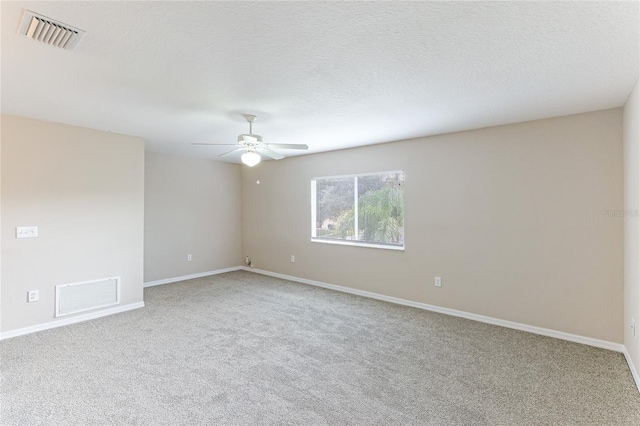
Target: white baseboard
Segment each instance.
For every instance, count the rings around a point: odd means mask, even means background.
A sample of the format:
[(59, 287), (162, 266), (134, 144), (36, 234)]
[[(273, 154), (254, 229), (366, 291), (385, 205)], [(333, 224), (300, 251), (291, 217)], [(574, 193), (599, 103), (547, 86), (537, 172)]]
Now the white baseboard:
[(640, 392), (640, 375), (634, 364), (630, 355), (626, 347), (624, 347), (624, 349), (623, 353), (631, 371), (634, 380), (639, 392)]
[(145, 307), (144, 302), (134, 303), (115, 307), (72, 317), (36, 325), (6, 332), (0, 334), (0, 340), (2, 340), (50, 329), (64, 326), (115, 314)]
[[(122, 306), (118, 306), (110, 309), (106, 309), (86, 314), (49, 322), (2, 333), (0, 333), (0, 340), (7, 339), (40, 331), (64, 326), (106, 316), (144, 307), (144, 302), (129, 304)], [(145, 283), (143, 287), (148, 287), (196, 278), (240, 270), (240, 266), (223, 269), (185, 276), (172, 278)]]
[(248, 267), (241, 267), (241, 269), (251, 272), (311, 285), (385, 301), (393, 303), (464, 318), (481, 322), (536, 334), (551, 337), (623, 353), (626, 349), (623, 344), (558, 331), (500, 319), (453, 309), (423, 303), (356, 289), (321, 282), (287, 275)]
[(231, 267), (217, 270), (200, 273), (170, 278), (154, 281), (144, 283), (144, 288), (148, 287), (167, 284), (186, 280), (204, 277), (214, 275), (236, 271), (244, 268), (240, 266), (234, 266), (236, 267)]

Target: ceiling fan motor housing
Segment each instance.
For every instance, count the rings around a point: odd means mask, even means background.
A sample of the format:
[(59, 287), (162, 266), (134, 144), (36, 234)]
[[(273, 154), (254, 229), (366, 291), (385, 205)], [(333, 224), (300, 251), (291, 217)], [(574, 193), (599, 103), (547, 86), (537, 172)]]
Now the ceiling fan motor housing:
[(237, 140), (239, 144), (244, 144), (242, 145), (249, 144), (262, 143), (262, 136), (254, 134), (242, 134), (238, 136)]

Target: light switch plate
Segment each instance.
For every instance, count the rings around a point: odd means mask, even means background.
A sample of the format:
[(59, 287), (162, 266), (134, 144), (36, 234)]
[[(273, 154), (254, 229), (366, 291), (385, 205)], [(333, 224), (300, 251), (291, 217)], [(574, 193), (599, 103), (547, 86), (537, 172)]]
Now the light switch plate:
[(16, 238), (33, 238), (38, 237), (38, 227), (36, 226), (27, 226), (25, 227), (16, 227)]

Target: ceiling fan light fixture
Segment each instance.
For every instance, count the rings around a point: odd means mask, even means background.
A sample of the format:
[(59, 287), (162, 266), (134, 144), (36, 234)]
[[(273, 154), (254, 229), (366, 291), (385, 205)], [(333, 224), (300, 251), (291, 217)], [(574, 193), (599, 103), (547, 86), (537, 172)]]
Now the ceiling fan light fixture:
[(249, 151), (244, 153), (241, 157), (241, 161), (246, 165), (250, 167), (252, 167), (258, 164), (261, 160), (261, 156), (255, 152), (253, 151)]
[(298, 149), (305, 150), (309, 147), (305, 144), (268, 144), (263, 142), (262, 136), (253, 134), (252, 125), (256, 117), (252, 115), (243, 115), (249, 124), (249, 133), (239, 135), (236, 144), (220, 143), (193, 143), (193, 145), (218, 145), (222, 146), (226, 145), (235, 146), (236, 148), (219, 155), (218, 157), (223, 157), (234, 154), (239, 151), (246, 151), (241, 157), (241, 162), (250, 167), (254, 166), (261, 162), (261, 153), (268, 159), (280, 160), (286, 157), (272, 149), (274, 148), (289, 149)]

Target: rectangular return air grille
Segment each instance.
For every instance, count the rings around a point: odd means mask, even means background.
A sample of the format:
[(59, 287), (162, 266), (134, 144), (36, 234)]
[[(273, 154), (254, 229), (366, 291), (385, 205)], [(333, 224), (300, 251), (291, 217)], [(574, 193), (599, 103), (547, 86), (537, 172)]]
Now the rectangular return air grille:
[(67, 50), (72, 50), (78, 43), (85, 34), (85, 31), (75, 28), (71, 26), (51, 19), (27, 10), (25, 10), (18, 34), (47, 44)]
[(58, 285), (56, 287), (56, 317), (62, 316), (117, 304), (120, 302), (120, 277), (109, 278), (78, 283)]

